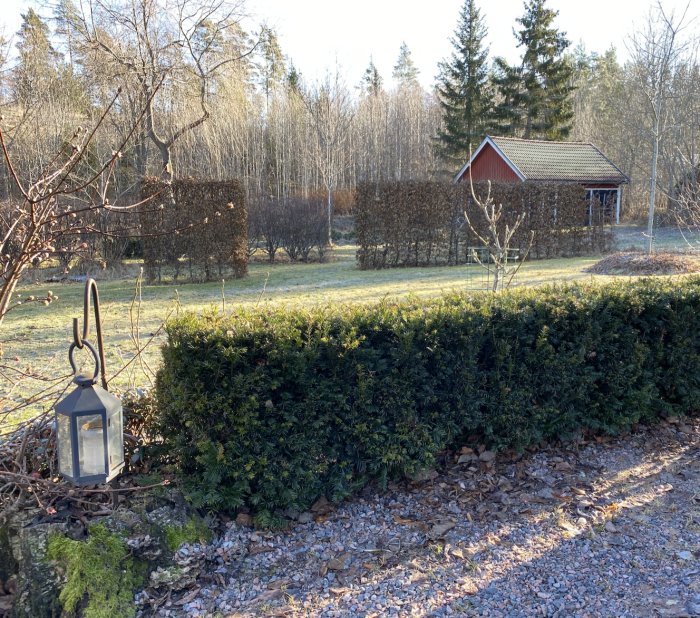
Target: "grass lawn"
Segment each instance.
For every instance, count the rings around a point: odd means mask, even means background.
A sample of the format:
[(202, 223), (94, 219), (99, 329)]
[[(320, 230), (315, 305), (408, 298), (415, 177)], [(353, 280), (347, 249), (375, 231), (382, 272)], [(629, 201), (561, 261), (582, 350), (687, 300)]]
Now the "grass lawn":
[[(335, 249), (329, 262), (322, 264), (278, 264), (252, 263), (247, 279), (226, 281), (223, 287), (225, 310), (266, 305), (287, 306), (309, 306), (336, 303), (374, 302), (384, 298), (395, 298), (411, 295), (429, 297), (455, 290), (479, 290), (486, 286), (483, 268), (476, 266), (392, 269), (378, 271), (360, 271), (355, 266), (355, 246), (342, 246)], [(0, 370), (0, 410), (9, 410), (29, 394), (38, 391), (47, 384), (35, 377), (20, 377), (20, 373), (59, 378), (70, 373), (66, 352), (72, 339), (72, 317), (82, 317), (84, 283), (46, 283), (40, 281), (22, 286), (18, 298), (45, 294), (49, 289), (60, 298), (48, 306), (32, 304), (19, 306), (7, 315), (0, 334), (3, 353)], [(135, 276), (111, 281), (98, 281), (102, 308), (108, 376), (112, 375), (133, 357), (136, 347), (133, 337), (137, 314), (141, 343), (145, 342), (159, 327), (170, 312), (177, 309), (199, 311), (212, 307), (222, 308), (222, 282), (150, 286), (143, 286), (141, 305), (133, 303), (137, 266), (133, 266)], [(533, 261), (523, 264), (514, 285), (529, 285), (578, 280), (609, 280), (609, 277), (595, 277), (585, 272), (585, 268), (597, 261), (598, 257)], [(148, 367), (156, 369), (159, 362), (159, 345), (164, 338), (160, 333), (144, 354), (145, 366), (135, 362), (109, 384), (117, 391), (133, 386), (150, 386)], [(85, 370), (91, 370), (90, 359), (85, 355)], [(627, 240), (635, 232), (625, 227)]]

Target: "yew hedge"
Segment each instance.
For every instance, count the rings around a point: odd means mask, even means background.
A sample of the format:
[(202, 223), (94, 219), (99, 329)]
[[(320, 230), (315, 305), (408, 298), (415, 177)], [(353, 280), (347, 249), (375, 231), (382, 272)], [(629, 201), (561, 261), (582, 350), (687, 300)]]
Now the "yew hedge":
[(568, 437), (582, 430), (613, 433), (666, 415), (692, 413), (700, 400), (700, 277), (678, 282), (646, 281), (599, 286), (574, 286), (514, 291), (496, 295), (449, 295), (439, 299), (313, 310), (263, 310), (232, 315), (181, 316), (168, 324), (163, 366), (158, 375), (159, 428), (169, 452), (177, 458), (189, 495), (196, 505), (230, 511), (246, 505), (264, 518), (284, 508), (306, 508), (321, 495), (338, 501), (372, 480), (396, 479), (433, 464), (439, 451), (461, 445), (465, 436), (476, 435), (495, 448), (523, 448), (541, 441)]

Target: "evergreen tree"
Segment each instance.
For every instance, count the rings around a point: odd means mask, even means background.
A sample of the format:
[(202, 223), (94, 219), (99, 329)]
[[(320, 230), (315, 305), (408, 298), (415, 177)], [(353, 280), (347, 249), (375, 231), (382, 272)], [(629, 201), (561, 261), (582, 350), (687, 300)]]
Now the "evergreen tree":
[(413, 85), (417, 85), (419, 72), (412, 59), (411, 52), (404, 41), (400, 47), (399, 56), (393, 70), (392, 76), (399, 86)]
[(297, 69), (295, 65), (290, 61), (289, 68), (287, 72), (286, 79), (288, 89), (292, 92), (299, 93), (301, 92), (302, 82), (302, 74)]
[(26, 14), (22, 15), (22, 23), (18, 36), (17, 48), (18, 52), (18, 62), (14, 77), (14, 90), (17, 101), (23, 105), (27, 105), (42, 98), (50, 96), (57, 82), (59, 55), (54, 49), (50, 41), (49, 27), (33, 9), (29, 8)]
[(55, 32), (60, 42), (59, 47), (72, 71), (76, 60), (77, 26), (79, 19), (77, 11), (73, 0), (59, 0), (54, 8), (53, 16), (53, 20), (55, 24)]
[(573, 122), (572, 85), (573, 66), (564, 53), (570, 44), (563, 33), (559, 32), (552, 24), (559, 12), (545, 7), (546, 0), (528, 0), (525, 5), (525, 14), (516, 20), (523, 28), (514, 32), (519, 46), (524, 48), (521, 67), (511, 67), (502, 59), (496, 59), (494, 83), (498, 86), (501, 99), (495, 115), (498, 125), (505, 133), (530, 138), (541, 138), (555, 140), (565, 139), (569, 135)]
[(259, 81), (265, 96), (266, 103), (269, 107), (270, 96), (273, 91), (284, 82), (286, 72), (285, 61), (276, 34), (272, 29), (266, 28), (262, 32), (260, 38), (260, 61), (258, 65)]
[(504, 58), (499, 57), (494, 60), (494, 69), (491, 78), (498, 95), (498, 104), (494, 106), (489, 125), (489, 132), (499, 136), (513, 136), (522, 135), (523, 119), (525, 115), (524, 92), (522, 86), (522, 67), (509, 65)]
[(476, 6), (475, 0), (465, 0), (459, 16), (459, 23), (451, 42), (454, 49), (449, 60), (440, 63), (437, 91), (442, 112), (442, 128), (437, 137), (437, 149), (441, 158), (453, 167), (461, 165), (468, 157), (470, 149), (476, 146), (483, 138), (492, 103), (486, 63), (489, 49), (483, 45), (487, 32), (480, 11)]
[(381, 93), (383, 85), (383, 80), (372, 58), (370, 58), (370, 63), (363, 76), (361, 88), (365, 92), (372, 96), (376, 96)]

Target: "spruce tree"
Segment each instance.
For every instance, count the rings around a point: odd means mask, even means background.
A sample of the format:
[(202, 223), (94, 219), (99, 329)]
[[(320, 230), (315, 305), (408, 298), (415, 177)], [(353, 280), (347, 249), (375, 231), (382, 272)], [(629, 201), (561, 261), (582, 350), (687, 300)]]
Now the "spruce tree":
[(573, 119), (572, 86), (573, 67), (564, 54), (569, 45), (564, 33), (558, 31), (552, 24), (559, 12), (545, 7), (546, 0), (528, 0), (525, 4), (525, 14), (516, 20), (523, 28), (513, 31), (519, 46), (524, 48), (520, 67), (511, 67), (502, 59), (497, 59), (495, 83), (498, 87), (501, 100), (496, 111), (496, 117), (505, 133), (521, 136), (525, 138), (540, 138), (554, 140), (565, 139), (570, 133)]
[(509, 65), (504, 58), (499, 57), (494, 60), (494, 70), (491, 78), (497, 93), (498, 104), (494, 106), (489, 123), (489, 131), (493, 134), (499, 136), (522, 136), (523, 120), (525, 115), (524, 92), (522, 85), (522, 67)]
[(465, 0), (459, 16), (459, 22), (451, 42), (454, 49), (449, 60), (440, 63), (437, 90), (442, 112), (442, 128), (437, 137), (437, 149), (440, 156), (451, 168), (462, 165), (469, 155), (470, 148), (475, 148), (483, 138), (492, 103), (489, 85), (487, 63), (488, 47), (483, 46), (487, 31), (480, 12), (474, 0)]
[(298, 94), (301, 92), (303, 84), (302, 74), (290, 60), (289, 67), (286, 77), (286, 82), (288, 90), (291, 92)]
[(370, 63), (363, 76), (361, 87), (363, 91), (372, 96), (377, 96), (382, 92), (383, 80), (372, 58), (370, 58)]

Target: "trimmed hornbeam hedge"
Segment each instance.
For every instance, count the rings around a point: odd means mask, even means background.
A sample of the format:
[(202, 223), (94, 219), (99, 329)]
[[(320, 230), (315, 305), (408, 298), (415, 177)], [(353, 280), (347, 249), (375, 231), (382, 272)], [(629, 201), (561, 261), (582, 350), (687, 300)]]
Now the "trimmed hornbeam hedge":
[(499, 237), (503, 238), (507, 224), (512, 227), (519, 216), (525, 216), (510, 242), (510, 248), (518, 250), (520, 257), (526, 254), (531, 258), (550, 258), (603, 253), (612, 247), (613, 237), (610, 219), (598, 203), (591, 204), (583, 187), (575, 184), (535, 183), (476, 183), (473, 191), (468, 183), (402, 181), (360, 184), (356, 189), (354, 210), (358, 246), (357, 258), (360, 269), (375, 269), (410, 266), (458, 265), (471, 262), (472, 248), (484, 245), (464, 219), (466, 212), (473, 227), (483, 237), (489, 237), (489, 227), (481, 209), (474, 204), (474, 193), (483, 203), (489, 194), (496, 205), (503, 205), (503, 213), (498, 225)]
[(583, 430), (612, 433), (667, 415), (692, 413), (700, 400), (700, 278), (677, 282), (642, 281), (601, 286), (552, 287), (473, 296), (455, 294), (431, 301), (415, 300), (319, 310), (262, 310), (234, 315), (181, 316), (168, 324), (163, 366), (158, 376), (159, 428), (169, 452), (177, 458), (191, 499), (197, 505), (229, 511), (245, 505), (265, 518), (284, 508), (306, 508), (321, 495), (337, 501), (374, 479), (384, 482), (432, 465), (441, 449), (460, 446), (465, 436), (475, 435), (496, 448), (523, 448), (544, 440), (565, 438)]
[(190, 279), (195, 279), (193, 266), (202, 271), (207, 281), (223, 277), (224, 267), (228, 267), (236, 279), (247, 276), (248, 255), (247, 250), (247, 213), (245, 189), (239, 180), (215, 181), (205, 181), (194, 179), (177, 179), (168, 185), (158, 178), (146, 178), (141, 185), (141, 195), (145, 203), (140, 207), (139, 214), (141, 229), (144, 235), (144, 262), (146, 277), (149, 282), (161, 281), (162, 267), (166, 265), (171, 266), (176, 282), (185, 264), (181, 258), (186, 257)]

